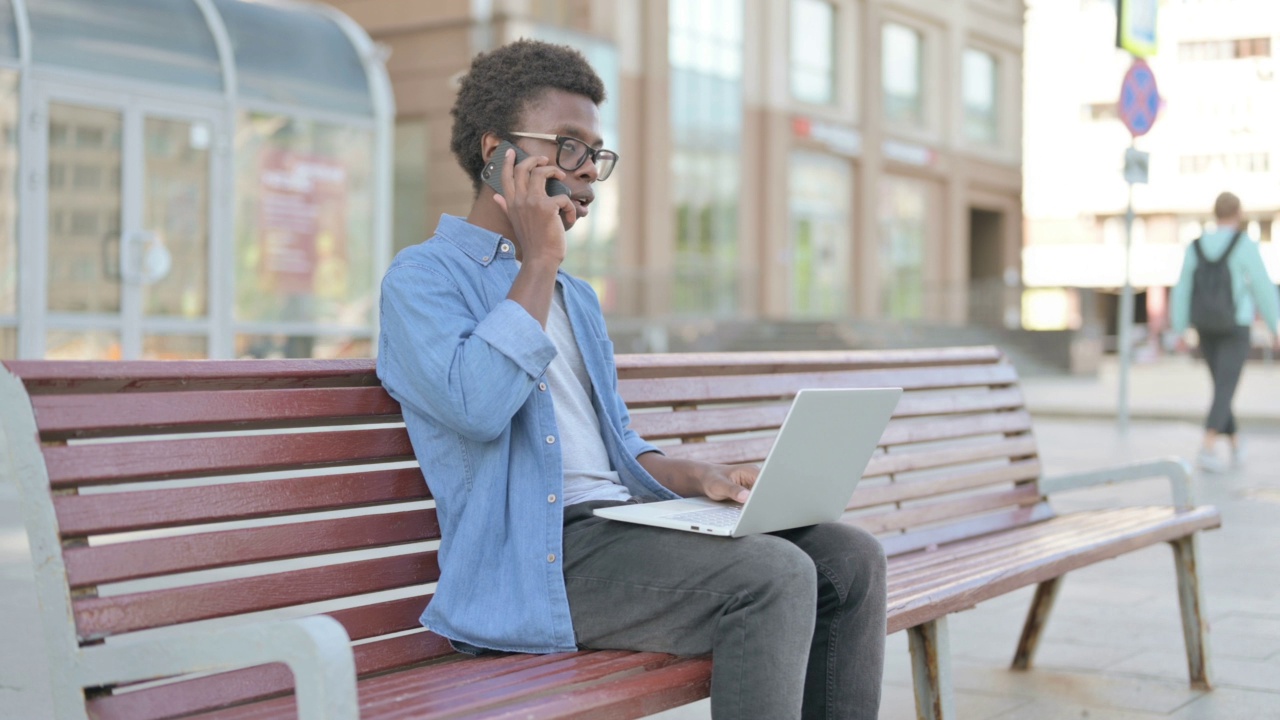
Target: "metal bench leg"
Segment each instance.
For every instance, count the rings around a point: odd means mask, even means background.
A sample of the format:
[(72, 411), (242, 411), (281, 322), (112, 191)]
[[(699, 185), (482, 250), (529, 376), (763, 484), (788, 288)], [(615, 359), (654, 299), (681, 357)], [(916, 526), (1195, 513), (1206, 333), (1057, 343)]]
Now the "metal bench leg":
[(954, 695), (952, 683), (947, 619), (945, 615), (935, 620), (907, 629), (913, 668), (913, 679), (917, 716), (921, 720), (953, 720), (956, 716)]
[(1191, 688), (1201, 690), (1211, 690), (1211, 679), (1208, 640), (1208, 623), (1204, 612), (1203, 599), (1199, 579), (1197, 534), (1169, 542), (1173, 549), (1178, 581), (1179, 595)]
[(1055, 601), (1063, 575), (1038, 584), (1028, 613), (1012, 664), (1012, 670), (1026, 670), (1030, 668), (1041, 636)]

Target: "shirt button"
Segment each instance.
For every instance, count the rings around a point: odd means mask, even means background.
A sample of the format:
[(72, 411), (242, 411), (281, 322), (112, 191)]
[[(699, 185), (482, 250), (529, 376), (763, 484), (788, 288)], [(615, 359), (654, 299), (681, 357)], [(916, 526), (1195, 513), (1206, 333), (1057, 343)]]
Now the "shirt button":
[(547, 388), (547, 386), (545, 382), (539, 382), (538, 387), (539, 391), (545, 392)]
[(546, 438), (546, 443), (549, 444), (554, 444), (556, 440), (554, 436), (549, 434)]
[(548, 503), (555, 503), (556, 499), (556, 495), (554, 494), (550, 494), (547, 499)]
[(504, 243), (500, 245), (500, 251), (505, 253), (509, 251), (510, 249), (510, 245), (506, 243)]
[(490, 258), (489, 256), (485, 256), (483, 257), (482, 258), (482, 262), (487, 262), (491, 259)]
[(554, 563), (556, 558), (555, 554), (553, 552), (552, 554), (548, 554), (547, 559), (548, 563)]

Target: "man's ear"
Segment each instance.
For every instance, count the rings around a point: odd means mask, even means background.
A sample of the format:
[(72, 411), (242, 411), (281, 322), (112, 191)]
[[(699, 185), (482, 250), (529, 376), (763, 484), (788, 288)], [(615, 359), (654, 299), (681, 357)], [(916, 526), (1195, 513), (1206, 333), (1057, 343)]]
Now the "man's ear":
[(487, 163), (497, 146), (502, 142), (500, 137), (495, 132), (486, 132), (481, 139), (481, 151), (482, 159)]

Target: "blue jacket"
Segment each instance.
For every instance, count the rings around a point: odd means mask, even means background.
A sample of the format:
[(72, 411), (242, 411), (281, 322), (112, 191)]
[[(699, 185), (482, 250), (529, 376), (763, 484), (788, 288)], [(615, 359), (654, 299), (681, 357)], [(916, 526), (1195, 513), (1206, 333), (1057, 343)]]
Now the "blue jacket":
[[(557, 350), (540, 325), (520, 304), (506, 298), (518, 270), (513, 244), (460, 218), (445, 215), (432, 239), (399, 252), (382, 281), (378, 374), (384, 386), (401, 405), (410, 440), (436, 504), (442, 537), (438, 556), (441, 574), (434, 597), (421, 619), (425, 626), (463, 650), (475, 648), (537, 653), (575, 650), (576, 646), (562, 570), (563, 472), (554, 411), (545, 372)], [(639, 454), (658, 450), (629, 429), (629, 413), (619, 396), (612, 347), (596, 295), (589, 285), (561, 271), (558, 275), (570, 321), (593, 386), (595, 404), (610, 461), (631, 494), (642, 499), (671, 499), (677, 496), (656, 482), (635, 459)]]
[[(1237, 243), (1227, 261), (1231, 274), (1237, 321), (1239, 326), (1248, 326), (1253, 323), (1256, 313), (1260, 312), (1268, 328), (1275, 334), (1280, 316), (1280, 294), (1268, 275), (1257, 242), (1245, 235)], [(1179, 281), (1172, 291), (1170, 310), (1171, 327), (1177, 333), (1182, 334), (1189, 327), (1193, 278), (1198, 261), (1194, 246), (1188, 244)], [(1215, 261), (1222, 256), (1236, 231), (1232, 228), (1216, 230), (1203, 235), (1203, 250), (1208, 260)]]

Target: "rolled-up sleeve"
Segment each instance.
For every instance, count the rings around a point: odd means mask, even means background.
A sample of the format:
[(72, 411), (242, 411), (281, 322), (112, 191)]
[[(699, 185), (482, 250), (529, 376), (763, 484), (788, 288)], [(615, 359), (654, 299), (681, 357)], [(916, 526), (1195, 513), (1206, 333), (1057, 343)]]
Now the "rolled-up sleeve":
[(404, 264), (391, 268), (382, 281), (378, 373), (384, 385), (396, 400), (434, 418), (472, 440), (485, 441), (498, 437), (508, 426), (557, 352), (539, 323), (518, 303), (505, 299), (482, 317), (477, 317), (460, 292), (446, 276), (425, 265)]

